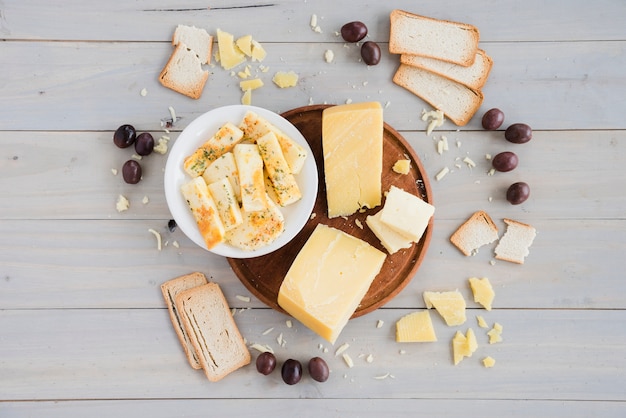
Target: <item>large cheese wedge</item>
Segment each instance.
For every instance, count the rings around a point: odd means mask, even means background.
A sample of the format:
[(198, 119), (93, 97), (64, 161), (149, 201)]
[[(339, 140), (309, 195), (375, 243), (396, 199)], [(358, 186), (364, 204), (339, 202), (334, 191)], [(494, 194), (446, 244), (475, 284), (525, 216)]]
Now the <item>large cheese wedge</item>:
[(334, 106), (324, 109), (322, 119), (322, 139), (324, 166), (329, 218), (351, 215), (363, 207), (372, 208), (381, 204), (382, 196), (381, 183), (383, 139), (383, 111), (379, 102), (366, 102)]
[(363, 241), (344, 232), (320, 223), (316, 228), (296, 257), (285, 277), (278, 294), (278, 304), (288, 313), (329, 342), (334, 343), (344, 327), (359, 305), (380, 270), (387, 255)]

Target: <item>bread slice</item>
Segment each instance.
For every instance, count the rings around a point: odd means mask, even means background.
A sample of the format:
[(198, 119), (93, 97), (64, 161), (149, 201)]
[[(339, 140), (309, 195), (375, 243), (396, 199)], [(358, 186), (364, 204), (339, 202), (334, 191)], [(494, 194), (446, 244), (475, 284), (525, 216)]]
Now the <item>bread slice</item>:
[(170, 318), (177, 336), (184, 350), (186, 356), (191, 366), (195, 369), (201, 369), (199, 361), (182, 321), (175, 302), (177, 295), (183, 291), (208, 283), (205, 275), (199, 272), (195, 272), (172, 279), (162, 284), (161, 289), (166, 304), (168, 309)]
[(506, 230), (495, 249), (495, 258), (523, 265), (525, 257), (529, 255), (529, 248), (532, 244), (536, 235), (536, 229), (530, 225), (513, 220), (504, 218), (504, 221), (507, 226)]
[(176, 298), (176, 304), (181, 313), (182, 321), (198, 356), (201, 365), (208, 379), (214, 382), (219, 380), (234, 371), (250, 363), (251, 356), (233, 318), (225, 298), (218, 284), (210, 282), (201, 286), (181, 292)]
[(437, 59), (465, 66), (471, 65), (474, 61), (478, 49), (479, 35), (479, 30), (473, 25), (426, 17), (400, 10), (393, 10), (390, 15), (390, 33), (389, 52), (395, 54), (403, 54), (418, 55)]
[(213, 44), (213, 37), (204, 29), (193, 26), (179, 25), (176, 28), (172, 38), (172, 43), (175, 47), (180, 44), (184, 44), (197, 55), (203, 65), (210, 63)]
[(463, 126), (468, 123), (482, 104), (484, 97), (480, 90), (473, 89), (439, 74), (401, 63), (393, 78), (394, 83), (410, 91), (437, 109), (443, 111), (446, 116), (458, 126)]
[(195, 52), (191, 51), (184, 43), (178, 43), (168, 61), (159, 76), (159, 82), (164, 86), (194, 99), (199, 99), (201, 95), (209, 75), (208, 71), (202, 69), (202, 63)]
[(467, 67), (431, 58), (424, 57), (416, 55), (409, 55), (403, 54), (400, 59), (401, 63), (412, 66), (424, 69), (438, 74), (476, 90), (480, 90), (486, 82), (491, 70), (493, 63), (492, 58), (487, 55), (485, 51), (479, 49), (473, 64)]
[(498, 239), (498, 228), (487, 213), (483, 211), (477, 211), (454, 232), (450, 240), (464, 255), (469, 256), (476, 254), (478, 249), (484, 245), (490, 244)]

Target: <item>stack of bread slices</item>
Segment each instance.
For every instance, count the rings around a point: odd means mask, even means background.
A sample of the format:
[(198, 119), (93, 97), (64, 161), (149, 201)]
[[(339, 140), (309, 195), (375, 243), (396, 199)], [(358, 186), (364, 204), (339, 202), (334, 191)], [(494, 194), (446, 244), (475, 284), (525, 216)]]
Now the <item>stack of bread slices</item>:
[(468, 24), (430, 18), (399, 10), (393, 10), (390, 16), (390, 34), (389, 51), (393, 54), (400, 54), (400, 65), (393, 78), (394, 82), (410, 91), (443, 113), (459, 127), (467, 124), (482, 104), (483, 98), (482, 88), (486, 82), (493, 64), (492, 59), (482, 50), (478, 48), (479, 38), (479, 30), (474, 26)]

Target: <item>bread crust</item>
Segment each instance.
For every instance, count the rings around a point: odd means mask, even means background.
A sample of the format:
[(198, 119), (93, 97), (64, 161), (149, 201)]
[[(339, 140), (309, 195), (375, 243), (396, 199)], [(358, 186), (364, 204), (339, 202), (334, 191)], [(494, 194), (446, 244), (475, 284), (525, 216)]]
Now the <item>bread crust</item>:
[[(419, 55), (444, 61), (450, 62), (464, 66), (469, 66), (473, 64), (478, 47), (480, 34), (478, 28), (474, 25), (429, 17), (419, 15), (405, 11), (396, 9), (391, 12), (390, 17), (390, 32), (389, 51), (393, 54), (404, 54)], [(451, 49), (445, 48), (437, 48), (437, 53), (425, 51), (420, 42), (413, 39), (406, 41), (406, 37), (399, 28), (399, 22), (403, 20), (405, 21), (409, 20), (416, 22), (436, 23), (442, 29), (458, 29), (458, 40), (466, 41), (465, 50), (454, 53)], [(430, 34), (422, 34), (422, 36)]]
[[(202, 70), (200, 60), (194, 52), (188, 50), (185, 44), (179, 43), (174, 50), (159, 76), (159, 80), (163, 86), (194, 99), (200, 98), (209, 75), (208, 70)], [(180, 75), (181, 68), (177, 65), (177, 61), (185, 54), (191, 54), (198, 61), (198, 71), (194, 78), (191, 82), (183, 84), (176, 80)]]
[(450, 238), (451, 243), (455, 245), (465, 256), (470, 256), (479, 248), (475, 246), (470, 246), (466, 239), (476, 232), (474, 229), (477, 225), (486, 225), (496, 237), (491, 237), (489, 243), (486, 238), (479, 246), (489, 244), (497, 239), (498, 229), (497, 227), (489, 215), (484, 211), (477, 211), (456, 230)]
[[(533, 226), (514, 220), (507, 218), (503, 218), (504, 221), (507, 225), (507, 229), (504, 234), (495, 250), (495, 257), (496, 259), (510, 262), (518, 264), (524, 264), (525, 257), (529, 254), (529, 249), (536, 235), (536, 231)], [(517, 241), (516, 244), (523, 245), (519, 248), (515, 248), (519, 251), (515, 256), (508, 256), (499, 251), (502, 247), (500, 246), (510, 245), (507, 241), (514, 233), (509, 230), (511, 226), (520, 228), (529, 235), (529, 236), (525, 242)], [(523, 237), (516, 237), (521, 239)]]
[(174, 328), (176, 334), (183, 348), (189, 363), (194, 369), (201, 369), (200, 363), (182, 322), (175, 301), (177, 295), (181, 292), (207, 283), (205, 275), (199, 272), (195, 272), (189, 274), (183, 275), (165, 282), (161, 285), (161, 289), (169, 314), (170, 319)]

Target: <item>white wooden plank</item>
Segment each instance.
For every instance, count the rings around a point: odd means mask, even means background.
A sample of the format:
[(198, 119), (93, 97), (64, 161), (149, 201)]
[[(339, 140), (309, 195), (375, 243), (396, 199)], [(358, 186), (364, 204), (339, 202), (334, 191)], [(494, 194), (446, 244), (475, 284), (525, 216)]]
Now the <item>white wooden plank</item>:
[(6, 402), (0, 404), (0, 412), (6, 417), (17, 418), (39, 416), (55, 418), (82, 417), (92, 415), (96, 410), (100, 418), (144, 414), (157, 418), (177, 416), (205, 418), (208, 411), (218, 411), (231, 417), (270, 416), (282, 416), (296, 413), (300, 417), (316, 418), (320, 416), (337, 417), (362, 417), (403, 416), (412, 411), (420, 414), (446, 418), (459, 417), (459, 411), (471, 411), (470, 416), (565, 416), (573, 418), (586, 418), (590, 416), (615, 417), (622, 417), (626, 411), (626, 405), (622, 402), (584, 401), (486, 400), (426, 399), (327, 399), (322, 403), (313, 399), (282, 399), (278, 401), (273, 399), (195, 399), (173, 400), (159, 400), (68, 401)]
[[(345, 22), (358, 19), (368, 24), (372, 40), (385, 41), (389, 30), (389, 14), (392, 9), (399, 8), (428, 16), (475, 24), (481, 31), (481, 39), (488, 41), (526, 40), (533, 41), (558, 40), (625, 40), (622, 18), (626, 12), (623, 2), (616, 0), (603, 0), (594, 2), (594, 7), (583, 1), (568, 1), (566, 8), (561, 2), (527, 1), (523, 6), (506, 2), (475, 1), (470, 8), (461, 0), (448, 1), (443, 8), (442, 3), (428, 2), (417, 4), (409, 0), (396, 0), (392, 4), (378, 1), (363, 1), (356, 5), (348, 1), (313, 1), (291, 0), (257, 2), (249, 1), (234, 3), (228, 0), (216, 0), (208, 4), (201, 0), (188, 1), (181, 5), (165, 1), (141, 1), (129, 3), (111, 2), (96, 4), (74, 0), (64, 1), (63, 6), (42, 0), (33, 1), (5, 0), (2, 5), (3, 17), (0, 27), (0, 36), (10, 39), (101, 40), (169, 41), (172, 29), (179, 23), (192, 24), (209, 29), (218, 28), (239, 32), (251, 32), (264, 42), (278, 42), (288, 39), (311, 42), (327, 42), (335, 40), (335, 34)], [(309, 26), (311, 14), (318, 15), (322, 34), (313, 32)], [(71, 10), (71, 13), (62, 13), (61, 8)]]
[[(582, 219), (623, 219), (625, 215), (626, 196), (621, 191), (621, 174), (626, 163), (626, 131), (535, 131), (533, 141), (523, 145), (512, 144), (506, 141), (502, 132), (475, 132), (435, 131), (431, 138), (425, 135), (425, 124), (420, 121), (420, 132), (401, 132), (416, 151), (430, 180), (437, 211), (436, 220), (465, 220), (474, 210), (485, 209), (495, 218), (509, 217), (521, 220)], [(144, 171), (144, 179), (134, 186), (124, 183), (121, 173), (122, 164), (133, 155), (133, 149), (119, 150), (112, 142), (112, 132), (0, 132), (0, 140), (3, 145), (0, 166), (0, 219), (144, 219), (165, 220), (171, 217), (165, 201), (163, 189), (163, 172), (167, 156), (154, 153), (140, 161)], [(488, 154), (494, 155), (505, 150), (514, 151), (520, 158), (519, 166), (513, 172), (488, 175), (492, 163), (484, 157)], [(505, 199), (507, 186), (517, 181), (526, 181), (531, 187), (531, 199), (519, 206), (512, 206)], [(120, 214), (114, 208), (119, 193), (131, 201), (131, 209)], [(436, 143), (442, 135), (447, 137), (450, 149), (442, 155), (437, 154)], [(448, 166), (452, 172), (440, 181), (435, 180), (436, 173)], [(472, 169), (462, 160), (467, 156), (477, 164)], [(179, 133), (171, 133), (171, 146)], [(145, 195), (150, 199), (148, 204), (141, 203)], [(112, 168), (119, 170), (117, 177), (112, 174)], [(164, 133), (154, 131), (156, 139)]]
[[(240, 103), (239, 78), (217, 66), (210, 68), (211, 74), (201, 99), (193, 100), (165, 88), (158, 83), (157, 77), (173, 48), (167, 43), (39, 42), (2, 42), (0, 46), (0, 54), (13, 65), (0, 67), (0, 86), (6, 99), (2, 104), (0, 130), (111, 130), (123, 123), (131, 123), (148, 130), (159, 130), (161, 118), (169, 116), (168, 106), (173, 106), (182, 118), (178, 127), (182, 128), (197, 116), (217, 106)], [(486, 98), (479, 115), (492, 106), (505, 110), (509, 121), (525, 121), (536, 130), (555, 129), (625, 129), (621, 100), (626, 94), (626, 84), (621, 69), (626, 65), (625, 42), (585, 42), (495, 43), (484, 46), (495, 62), (491, 77), (484, 89)], [(267, 86), (254, 91), (252, 103), (278, 112), (305, 105), (312, 101), (316, 103), (338, 103), (374, 100), (391, 104), (385, 111), (386, 121), (399, 130), (421, 129), (420, 113), (428, 105), (391, 81), (400, 59), (385, 52), (380, 65), (369, 67), (360, 62), (359, 47), (338, 42), (332, 44), (306, 43), (294, 49), (292, 44), (278, 43), (267, 44), (268, 58), (262, 63), (271, 69), (266, 73), (257, 73)], [(300, 76), (298, 87), (280, 90), (271, 81), (275, 71), (296, 71)], [(326, 49), (335, 49), (335, 61), (326, 64), (323, 57)], [(481, 129), (479, 116), (462, 129)], [(448, 121), (444, 128), (454, 130), (458, 128)], [(139, 93), (145, 87), (149, 94), (143, 98)], [(257, 65), (252, 65), (253, 73), (257, 71)]]
[[(399, 344), (394, 341), (394, 323), (408, 310), (385, 310), (351, 321), (333, 347), (296, 322), (293, 328), (287, 328), (284, 315), (265, 309), (240, 312), (234, 316), (246, 341), (272, 345), (280, 363), (290, 357), (305, 362), (313, 356), (323, 356), (331, 369), (331, 378), (324, 384), (315, 383), (306, 375), (297, 386), (284, 385), (277, 370), (271, 376), (261, 376), (251, 364), (217, 383), (208, 382), (202, 372), (189, 368), (164, 309), (98, 310), (94, 309), (64, 310), (0, 310), (0, 334), (4, 340), (0, 348), (0, 367), (3, 372), (0, 388), (4, 400), (42, 400), (192, 398), (198, 399), (247, 398), (279, 399), (288, 398), (341, 399), (347, 398), (426, 399), (575, 400), (624, 401), (626, 331), (616, 325), (626, 320), (626, 312), (622, 310), (493, 310), (487, 318), (490, 324), (495, 320), (503, 325), (503, 343), (488, 345), (486, 331), (477, 327), (472, 316), (464, 326), (448, 327), (434, 314), (433, 320), (439, 341), (427, 344)], [(451, 360), (450, 340), (456, 329), (465, 331), (470, 326), (476, 331), (479, 347), (472, 357), (454, 367)], [(347, 341), (350, 346), (346, 352), (354, 359), (355, 367), (348, 368), (341, 357), (334, 355), (335, 348)], [(480, 360), (488, 354), (498, 361), (493, 369), (484, 369)], [(275, 343), (279, 333), (283, 333), (284, 348)], [(383, 328), (376, 328), (377, 320), (384, 320)], [(365, 360), (369, 354), (373, 355), (373, 363)], [(264, 336), (264, 330), (271, 327), (272, 331)], [(318, 344), (330, 350), (325, 354)]]
[[(230, 303), (239, 308), (265, 306), (253, 296), (250, 304), (236, 300), (237, 295), (252, 296), (236, 277), (224, 258), (210, 254), (196, 246), (179, 232), (169, 233), (164, 221), (143, 220), (125, 221), (4, 221), (0, 222), (0, 263), (3, 267), (0, 279), (0, 309), (45, 308), (159, 308), (164, 306), (158, 286), (168, 279), (194, 271), (201, 271), (222, 285)], [(496, 290), (494, 307), (502, 308), (626, 309), (626, 284), (622, 276), (623, 255), (626, 250), (626, 221), (560, 220), (547, 220), (537, 224), (538, 235), (523, 266), (501, 261), (492, 266), (494, 244), (485, 247), (474, 257), (465, 257), (447, 240), (459, 223), (450, 221), (438, 221), (424, 262), (408, 286), (385, 306), (410, 308), (423, 307), (422, 292), (426, 290), (461, 290), (471, 307), (478, 307), (473, 301), (467, 280), (471, 276), (488, 277)], [(149, 227), (158, 230), (168, 245), (159, 252), (153, 235), (148, 232)], [(494, 218), (498, 226), (503, 227), (502, 219)], [(173, 241), (179, 242), (179, 248), (173, 247)]]

